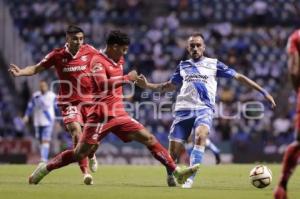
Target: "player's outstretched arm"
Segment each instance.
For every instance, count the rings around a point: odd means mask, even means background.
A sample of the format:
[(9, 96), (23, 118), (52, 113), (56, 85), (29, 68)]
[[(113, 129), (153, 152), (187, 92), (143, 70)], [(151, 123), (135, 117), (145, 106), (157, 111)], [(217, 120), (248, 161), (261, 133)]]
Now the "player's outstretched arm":
[(265, 99), (270, 103), (272, 108), (275, 108), (276, 104), (273, 98), (269, 93), (256, 83), (252, 80), (245, 76), (239, 73), (236, 73), (236, 75), (234, 77), (236, 80), (254, 89), (255, 89), (264, 95)]
[(155, 84), (153, 83), (149, 83), (144, 75), (139, 75), (136, 81), (136, 85), (142, 88), (146, 89), (150, 89), (156, 91), (163, 92), (167, 92), (176, 90), (176, 85), (175, 85), (170, 81), (162, 83)]
[(14, 64), (10, 64), (10, 67), (8, 71), (15, 77), (24, 76), (31, 76), (35, 74), (39, 73), (45, 70), (45, 69), (42, 65), (38, 64), (32, 66), (28, 66), (24, 68), (20, 68), (20, 67)]

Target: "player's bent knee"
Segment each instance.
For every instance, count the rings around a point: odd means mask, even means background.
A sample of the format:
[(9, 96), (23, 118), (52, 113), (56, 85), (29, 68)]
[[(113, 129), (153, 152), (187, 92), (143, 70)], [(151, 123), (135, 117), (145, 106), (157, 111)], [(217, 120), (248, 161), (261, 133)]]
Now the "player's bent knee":
[(149, 135), (147, 141), (149, 145), (152, 145), (156, 143), (157, 141), (157, 140), (154, 135), (150, 134), (152, 135)]
[(79, 124), (75, 123), (68, 123), (66, 127), (68, 132), (70, 133), (72, 137), (77, 136), (79, 136), (81, 132), (81, 126)]

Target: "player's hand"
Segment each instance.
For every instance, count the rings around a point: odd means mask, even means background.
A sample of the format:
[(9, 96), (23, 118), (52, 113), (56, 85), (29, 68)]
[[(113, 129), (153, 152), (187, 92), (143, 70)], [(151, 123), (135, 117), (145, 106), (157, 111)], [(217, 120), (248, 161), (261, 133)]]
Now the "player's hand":
[(129, 80), (134, 82), (135, 81), (138, 79), (138, 75), (136, 71), (134, 70), (130, 71), (128, 74)]
[(275, 100), (273, 98), (270, 94), (266, 94), (265, 97), (266, 100), (271, 104), (271, 108), (274, 109), (276, 106)]
[(140, 87), (141, 88), (145, 88), (143, 89), (147, 88), (147, 86), (148, 82), (146, 78), (142, 73), (141, 75), (139, 75), (136, 81), (136, 85)]
[(21, 76), (21, 70), (18, 66), (14, 64), (10, 64), (10, 67), (8, 71), (15, 77)]

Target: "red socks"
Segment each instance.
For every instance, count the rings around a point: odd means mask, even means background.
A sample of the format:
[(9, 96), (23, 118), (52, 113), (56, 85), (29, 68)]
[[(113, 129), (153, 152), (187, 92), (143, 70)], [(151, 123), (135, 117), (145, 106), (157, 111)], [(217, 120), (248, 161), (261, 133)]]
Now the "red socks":
[(156, 143), (152, 145), (147, 147), (151, 152), (152, 155), (165, 166), (166, 166), (167, 170), (173, 172), (175, 170), (176, 166), (175, 162), (174, 161), (171, 157), (167, 150), (158, 142), (156, 142)]
[(294, 170), (297, 165), (297, 162), (300, 155), (300, 143), (298, 142), (294, 142), (288, 146), (286, 151), (284, 155), (283, 162), (282, 172), (279, 184), (285, 189), (286, 189), (287, 183)]
[[(84, 174), (88, 173), (88, 157), (83, 158), (82, 160), (78, 161), (78, 164), (82, 173)], [(78, 142), (80, 138), (79, 136), (75, 136), (73, 139), (73, 144), (74, 148), (76, 147)]]
[(52, 170), (60, 168), (76, 161), (75, 157), (74, 152), (73, 150), (67, 150), (60, 153), (50, 160), (47, 165), (47, 169), (48, 171), (52, 171)]
[(81, 172), (84, 174), (88, 173), (88, 157), (86, 157), (84, 158), (78, 162)]

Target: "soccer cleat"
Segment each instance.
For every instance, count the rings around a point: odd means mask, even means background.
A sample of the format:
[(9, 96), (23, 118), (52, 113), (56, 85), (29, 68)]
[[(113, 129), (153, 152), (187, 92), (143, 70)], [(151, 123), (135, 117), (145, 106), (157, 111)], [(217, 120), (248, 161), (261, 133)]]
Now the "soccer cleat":
[(90, 171), (94, 173), (95, 172), (96, 172), (98, 168), (98, 164), (97, 159), (95, 155), (95, 153), (93, 157), (89, 159), (89, 165)]
[(277, 186), (275, 189), (273, 195), (274, 193), (274, 199), (287, 199), (287, 194), (285, 189), (281, 186)]
[(175, 172), (174, 170), (173, 174), (178, 184), (182, 184), (185, 183), (186, 180), (195, 173), (196, 173), (199, 168), (200, 164), (196, 164), (194, 165), (189, 167), (183, 168), (176, 167)]
[(175, 187), (176, 185), (176, 183), (173, 175), (168, 175), (167, 178), (167, 183), (169, 187)]
[(83, 177), (84, 181), (84, 184), (89, 185), (93, 185), (93, 178), (90, 174), (86, 173), (85, 175), (84, 173), (84, 179)]
[(49, 172), (46, 167), (46, 163), (42, 162), (41, 162), (33, 172), (30, 176), (29, 179), (29, 184), (38, 184)]
[(190, 179), (186, 179), (188, 180), (182, 185), (182, 188), (187, 189), (188, 189), (192, 188), (193, 182), (194, 181)]

